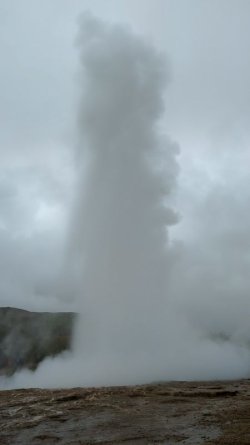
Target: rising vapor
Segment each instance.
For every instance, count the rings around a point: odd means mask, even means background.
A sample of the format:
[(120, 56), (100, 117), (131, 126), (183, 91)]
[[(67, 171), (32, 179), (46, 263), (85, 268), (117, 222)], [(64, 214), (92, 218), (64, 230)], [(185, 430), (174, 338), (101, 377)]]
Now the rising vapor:
[[(77, 261), (82, 261), (83, 287), (81, 298), (81, 310), (84, 318), (78, 332), (79, 345), (89, 349), (91, 355), (102, 354), (112, 354), (112, 360), (119, 356), (119, 362), (127, 363), (129, 351), (131, 363), (139, 360), (142, 353), (152, 354), (162, 334), (162, 326), (167, 298), (167, 278), (172, 256), (167, 228), (176, 222), (176, 214), (167, 205), (167, 199), (175, 183), (178, 169), (175, 158), (177, 146), (157, 132), (157, 122), (163, 111), (163, 89), (168, 77), (168, 70), (159, 54), (125, 29), (118, 27), (109, 27), (85, 16), (82, 23), (78, 41), (82, 65), (81, 79), (84, 86), (79, 113), (79, 159), (88, 159), (87, 175), (80, 184), (73, 243), (79, 254)], [(164, 150), (168, 174), (164, 177), (161, 171), (159, 155), (160, 150)]]
[[(73, 353), (58, 359), (45, 361), (34, 374), (22, 371), (11, 385), (44, 386), (97, 385), (138, 383), (167, 379), (195, 379), (240, 377), (248, 375), (249, 357), (247, 346), (226, 340), (217, 330), (215, 335), (202, 325), (191, 320), (188, 314), (200, 298), (206, 293), (206, 298), (214, 298), (202, 285), (210, 286), (201, 273), (196, 283), (194, 269), (195, 257), (193, 250), (171, 241), (171, 226), (179, 221), (171, 205), (171, 195), (177, 184), (178, 166), (176, 159), (179, 146), (161, 133), (159, 123), (164, 111), (164, 92), (169, 79), (169, 68), (163, 56), (126, 28), (108, 25), (85, 14), (81, 19), (77, 43), (79, 49), (81, 66), (78, 78), (81, 90), (77, 128), (78, 140), (76, 155), (78, 166), (77, 196), (70, 238), (70, 257), (66, 263), (71, 265), (71, 270), (77, 270), (80, 320), (76, 328)], [(205, 256), (200, 256), (199, 261), (206, 271)]]

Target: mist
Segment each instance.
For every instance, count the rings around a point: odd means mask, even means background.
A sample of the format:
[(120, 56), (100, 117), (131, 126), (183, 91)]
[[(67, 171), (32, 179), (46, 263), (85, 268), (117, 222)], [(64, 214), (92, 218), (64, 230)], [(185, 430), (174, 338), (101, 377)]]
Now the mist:
[(146, 40), (132, 32), (128, 27), (109, 24), (86, 14), (80, 17), (77, 41), (80, 63), (77, 79), (79, 92), (79, 100), (76, 129), (76, 183), (69, 227), (64, 271), (59, 288), (66, 287), (67, 293), (76, 295), (76, 307), (81, 315), (76, 327), (72, 351), (56, 359), (45, 360), (35, 373), (23, 371), (14, 376), (9, 385), (14, 386), (59, 386), (131, 384), (171, 379), (176, 380), (239, 378), (249, 376), (250, 356), (249, 352), (250, 330), (248, 323), (250, 308), (248, 295), (249, 289), (249, 217), (246, 211), (247, 196), (242, 194), (243, 184), (226, 183), (212, 188), (197, 199), (188, 215), (186, 234), (177, 228), (185, 222), (185, 205), (178, 206), (178, 195), (190, 200), (187, 190), (182, 189), (180, 161), (181, 146), (164, 133), (162, 123), (167, 117), (164, 112), (172, 71), (166, 56), (157, 50)]

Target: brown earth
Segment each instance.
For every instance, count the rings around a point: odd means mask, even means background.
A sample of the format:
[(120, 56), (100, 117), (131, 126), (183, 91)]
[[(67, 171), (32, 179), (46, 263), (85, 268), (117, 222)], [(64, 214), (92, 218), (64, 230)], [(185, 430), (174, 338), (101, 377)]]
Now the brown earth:
[(250, 445), (250, 379), (230, 382), (175, 382), (129, 387), (91, 388), (80, 388), (57, 390), (25, 389), (4, 391), (0, 391), (0, 445), (16, 445), (21, 444), (46, 445), (129, 444), (165, 444), (172, 445), (177, 444), (196, 445), (200, 444), (227, 445)]

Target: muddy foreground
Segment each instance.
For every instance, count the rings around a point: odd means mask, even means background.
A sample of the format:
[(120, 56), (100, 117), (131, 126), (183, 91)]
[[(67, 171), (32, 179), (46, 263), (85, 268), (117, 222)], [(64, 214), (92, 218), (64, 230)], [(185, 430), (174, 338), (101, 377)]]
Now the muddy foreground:
[(189, 383), (185, 382), (129, 387), (53, 390), (43, 390), (37, 389), (0, 391), (0, 445), (33, 444), (83, 445), (92, 444), (169, 444), (206, 444), (231, 445), (250, 444), (250, 379), (232, 382), (209, 382), (203, 383), (195, 382)]

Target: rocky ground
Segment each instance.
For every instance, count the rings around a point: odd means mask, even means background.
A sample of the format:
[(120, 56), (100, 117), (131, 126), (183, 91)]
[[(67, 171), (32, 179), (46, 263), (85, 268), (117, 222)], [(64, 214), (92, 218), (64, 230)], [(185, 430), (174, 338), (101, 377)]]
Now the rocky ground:
[(195, 445), (199, 444), (230, 445), (250, 445), (250, 380), (232, 382), (208, 382), (204, 383), (194, 382), (165, 383), (131, 387), (97, 388), (85, 389), (81, 388), (57, 390), (28, 389), (4, 391), (0, 391), (0, 445), (35, 444), (82, 445), (93, 444), (139, 444), (178, 444)]

